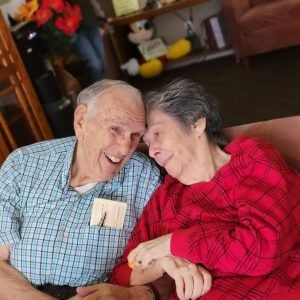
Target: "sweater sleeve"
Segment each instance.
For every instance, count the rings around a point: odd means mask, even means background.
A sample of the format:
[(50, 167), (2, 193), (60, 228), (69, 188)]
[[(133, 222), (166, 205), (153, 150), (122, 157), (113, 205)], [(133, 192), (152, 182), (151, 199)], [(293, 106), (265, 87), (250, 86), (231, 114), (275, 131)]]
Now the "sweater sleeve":
[(129, 286), (129, 283), (132, 270), (128, 266), (127, 256), (129, 255), (130, 251), (137, 247), (141, 243), (162, 235), (161, 233), (160, 226), (155, 226), (155, 224), (160, 225), (160, 207), (159, 203), (161, 187), (156, 190), (151, 198), (146, 205), (140, 218), (132, 233), (131, 237), (126, 247), (121, 259), (113, 271), (110, 278), (109, 282), (115, 284), (125, 286)]
[(202, 263), (209, 269), (220, 275), (230, 275), (234, 274), (255, 276), (266, 274), (277, 268), (287, 257), (289, 252), (297, 241), (299, 229), (300, 209), (299, 203), (300, 187), (300, 174), (290, 170), (282, 160), (276, 151), (269, 147), (267, 155), (262, 155), (257, 159), (250, 160), (244, 174), (237, 175), (241, 170), (235, 171), (235, 176), (230, 180), (234, 181), (231, 191), (226, 191), (231, 199), (229, 208), (230, 214), (227, 220), (219, 220), (203, 222), (188, 228), (175, 231), (171, 239), (171, 254), (185, 258), (195, 263)]

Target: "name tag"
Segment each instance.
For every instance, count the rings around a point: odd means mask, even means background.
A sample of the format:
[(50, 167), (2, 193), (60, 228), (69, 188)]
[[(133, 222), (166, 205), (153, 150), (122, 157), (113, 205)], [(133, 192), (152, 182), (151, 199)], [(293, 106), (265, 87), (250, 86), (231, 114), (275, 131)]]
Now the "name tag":
[(127, 203), (120, 202), (111, 200), (99, 198), (95, 198), (93, 203), (91, 219), (90, 220), (90, 226), (97, 226), (101, 227), (101, 226), (121, 229), (123, 228), (125, 217), (127, 207)]

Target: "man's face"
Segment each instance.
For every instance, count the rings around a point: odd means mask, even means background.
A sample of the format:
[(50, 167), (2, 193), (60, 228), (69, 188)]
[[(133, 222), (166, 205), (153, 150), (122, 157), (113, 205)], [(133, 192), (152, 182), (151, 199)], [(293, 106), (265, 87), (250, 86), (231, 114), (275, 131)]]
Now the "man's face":
[(124, 87), (119, 87), (107, 91), (101, 95), (101, 100), (97, 101), (88, 108), (82, 104), (76, 108), (74, 121), (75, 129), (78, 140), (77, 155), (76, 157), (79, 161), (79, 166), (84, 169), (84, 174), (89, 172), (89, 176), (95, 181), (104, 181), (109, 180), (122, 169), (136, 148), (145, 130), (145, 114), (143, 104), (138, 95), (129, 89)]

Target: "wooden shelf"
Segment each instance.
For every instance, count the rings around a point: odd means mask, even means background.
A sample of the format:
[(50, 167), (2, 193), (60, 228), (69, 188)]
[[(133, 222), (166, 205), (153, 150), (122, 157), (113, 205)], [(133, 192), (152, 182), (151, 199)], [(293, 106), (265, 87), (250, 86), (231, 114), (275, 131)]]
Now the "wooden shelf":
[(231, 48), (223, 48), (225, 49), (216, 50), (204, 49), (199, 51), (195, 53), (189, 54), (186, 56), (176, 60), (171, 61), (167, 61), (164, 67), (164, 70), (170, 70), (187, 66), (193, 64), (195, 64), (211, 60), (218, 58), (229, 56), (234, 54), (234, 50)]
[(189, 7), (193, 5), (201, 4), (209, 1), (207, 0), (179, 0), (169, 4), (165, 5), (159, 8), (156, 8), (143, 11), (136, 12), (129, 15), (122, 16), (113, 18), (110, 18), (108, 21), (110, 25), (114, 26), (118, 26), (127, 25), (136, 21), (144, 19), (148, 19), (157, 16), (161, 15)]

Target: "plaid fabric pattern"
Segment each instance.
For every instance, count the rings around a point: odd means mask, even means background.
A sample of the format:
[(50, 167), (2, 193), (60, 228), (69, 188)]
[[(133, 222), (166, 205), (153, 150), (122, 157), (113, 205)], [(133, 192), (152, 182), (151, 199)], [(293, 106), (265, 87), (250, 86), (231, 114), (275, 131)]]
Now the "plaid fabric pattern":
[[(97, 283), (105, 281), (119, 259), (143, 208), (153, 192), (160, 183), (160, 176), (158, 168), (144, 155), (136, 152), (123, 169), (109, 182), (100, 182), (89, 191), (81, 195), (69, 186), (71, 164), (76, 141), (74, 137), (43, 142), (18, 149), (10, 155), (3, 165), (0, 172), (0, 245), (11, 244), (10, 264), (24, 275), (35, 285), (48, 284), (78, 286)], [(123, 229), (103, 228), (99, 229), (89, 226), (93, 200), (96, 197), (109, 199), (128, 203), (127, 210)]]
[(225, 151), (232, 154), (230, 162), (219, 170), (211, 181), (186, 186), (169, 176), (148, 203), (134, 231), (121, 261), (113, 273), (111, 282), (127, 285), (131, 274), (126, 262), (127, 254), (141, 242), (172, 232), (171, 251), (173, 255), (185, 258), (195, 263), (203, 264), (213, 275), (213, 286), (210, 292), (200, 299), (275, 299), (284, 296), (285, 300), (297, 291), (300, 298), (300, 241), (299, 237), (300, 217), (300, 174), (290, 170), (277, 152), (267, 143), (247, 137), (239, 137), (226, 147)]

